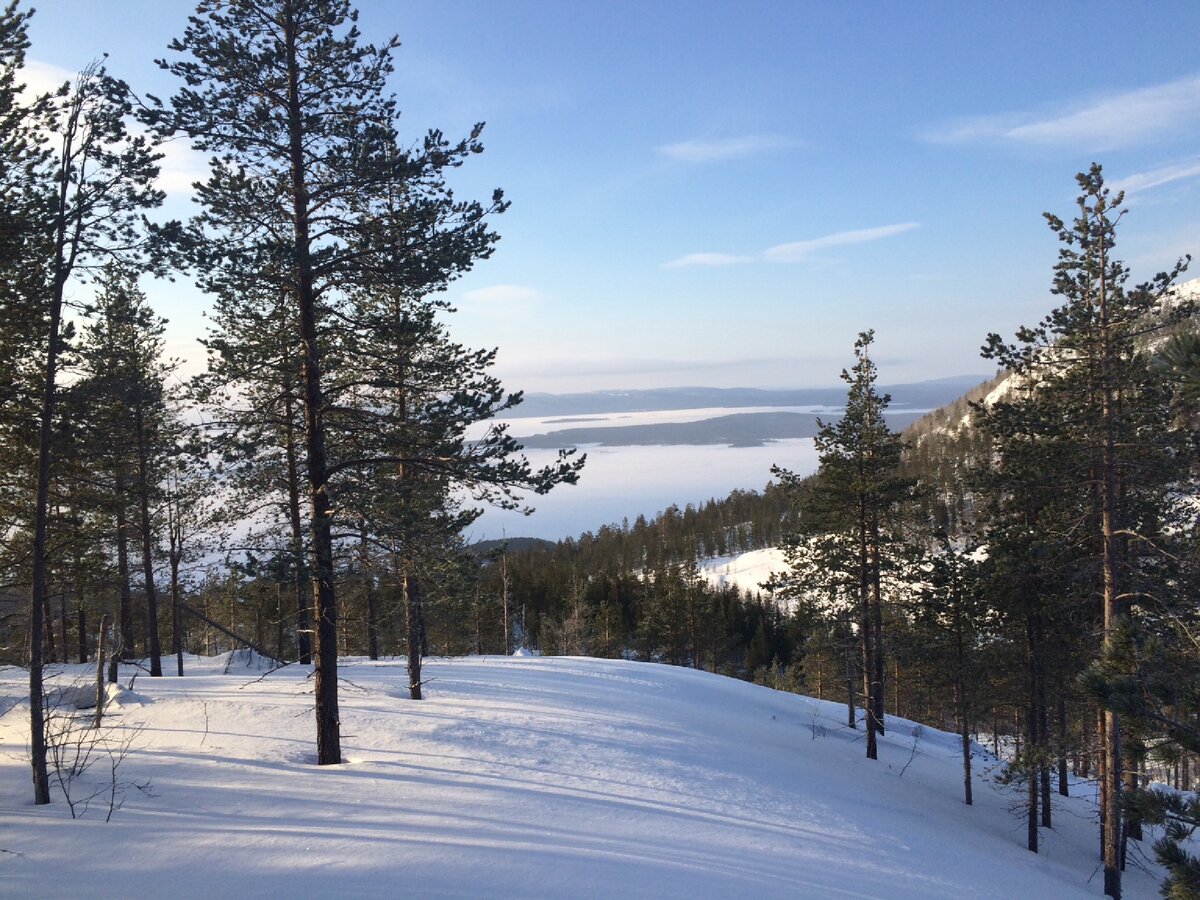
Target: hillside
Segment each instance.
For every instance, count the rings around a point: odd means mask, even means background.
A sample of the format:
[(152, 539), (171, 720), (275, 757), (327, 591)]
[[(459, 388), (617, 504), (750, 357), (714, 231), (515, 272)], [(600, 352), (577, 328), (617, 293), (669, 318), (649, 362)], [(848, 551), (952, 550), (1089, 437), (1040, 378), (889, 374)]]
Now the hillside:
[[(314, 761), (308, 669), (294, 666), (268, 676), (242, 665), (225, 675), (225, 659), (189, 659), (187, 678), (137, 679), (112, 718), (123, 731), (140, 728), (119, 779), (152, 782), (153, 797), (128, 788), (124, 806), (107, 826), (101, 797), (81, 821), (71, 822), (63, 801), (37, 810), (29, 803), (25, 716), (12, 710), (0, 725), (0, 892), (13, 897), (152, 896), (169, 885), (172, 896), (547, 897), (1096, 897), (1093, 809), (1086, 799), (1063, 800), (1064, 810), (1040, 857), (1025, 852), (1012, 794), (995, 785), (987, 753), (977, 753), (974, 808), (961, 804), (961, 763), (952, 736), (893, 719), (877, 764), (861, 758), (861, 733), (844, 727), (844, 707), (692, 670), (617, 660), (476, 657), (428, 661), (428, 701), (407, 701), (403, 663), (347, 661), (342, 673), (342, 716), (347, 764), (317, 769)], [(1157, 878), (1130, 867), (1126, 897), (1155, 897)], [(22, 692), (21, 671), (7, 670), (0, 685), (9, 702)]]

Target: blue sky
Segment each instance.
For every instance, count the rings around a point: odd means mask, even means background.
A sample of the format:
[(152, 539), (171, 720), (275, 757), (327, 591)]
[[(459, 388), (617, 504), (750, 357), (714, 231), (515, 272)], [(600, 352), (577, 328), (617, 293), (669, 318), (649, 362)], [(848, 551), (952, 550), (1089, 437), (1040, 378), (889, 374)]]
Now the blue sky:
[[(1056, 2), (961, 3), (633, 2), (372, 0), (361, 3), (360, 27), (368, 39), (401, 38), (394, 84), (405, 134), (417, 140), (431, 126), (456, 137), (483, 120), (486, 151), (456, 174), (457, 193), (482, 199), (501, 186), (514, 205), (494, 223), (502, 238), (495, 256), (453, 286), (453, 333), (467, 345), (500, 347), (499, 371), (510, 388), (545, 391), (690, 385), (777, 387), (834, 384), (858, 331), (874, 327), (884, 383), (990, 371), (977, 352), (988, 331), (1007, 332), (1046, 313), (1056, 245), (1040, 213), (1072, 214), (1075, 174), (1095, 160), (1130, 193), (1118, 251), (1142, 279), (1200, 248), (1200, 3)], [(74, 69), (108, 51), (110, 69), (141, 90), (168, 95), (173, 86), (151, 63), (183, 28), (191, 3), (168, 0), (43, 0), (32, 25), (34, 74)], [(184, 285), (151, 285), (151, 299), (172, 321), (172, 351), (194, 355), (203, 298)], [(203, 169), (182, 147), (171, 147), (167, 175), (173, 215), (187, 214), (186, 183)]]

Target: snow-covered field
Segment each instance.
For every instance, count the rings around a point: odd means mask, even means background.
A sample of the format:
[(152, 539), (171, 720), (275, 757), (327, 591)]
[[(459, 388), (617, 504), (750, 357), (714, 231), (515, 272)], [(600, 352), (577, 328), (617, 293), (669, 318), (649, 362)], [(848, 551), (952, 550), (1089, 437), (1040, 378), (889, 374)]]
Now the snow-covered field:
[[(893, 719), (876, 763), (863, 758), (862, 734), (843, 727), (844, 708), (705, 673), (653, 664), (591, 659), (479, 657), (428, 661), (426, 701), (408, 701), (402, 663), (345, 660), (341, 692), (344, 765), (315, 766), (308, 670), (292, 666), (266, 677), (242, 664), (225, 674), (225, 659), (189, 660), (187, 678), (138, 679), (110, 718), (123, 733), (141, 728), (117, 775), (120, 781), (152, 783), (153, 797), (128, 788), (124, 805), (107, 825), (102, 798), (77, 822), (59, 797), (50, 807), (33, 807), (26, 754), (27, 719), (19, 705), (0, 720), (0, 893), (12, 897), (713, 897), (1062, 898), (1100, 896), (1094, 809), (1086, 799), (1064, 800), (1038, 857), (1023, 850), (1024, 824), (1009, 811), (1020, 799), (994, 784), (982, 749), (977, 764), (974, 807), (961, 803), (961, 764), (954, 737)], [(1155, 897), (1157, 876), (1130, 868), (1127, 897)], [(0, 672), (5, 709), (24, 689), (20, 670)]]

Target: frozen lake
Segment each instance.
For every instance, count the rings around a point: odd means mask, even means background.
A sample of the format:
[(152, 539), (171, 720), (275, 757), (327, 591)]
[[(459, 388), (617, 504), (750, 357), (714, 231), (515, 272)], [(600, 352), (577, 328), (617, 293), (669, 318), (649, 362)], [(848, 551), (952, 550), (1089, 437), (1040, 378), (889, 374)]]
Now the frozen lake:
[[(735, 489), (761, 490), (771, 479), (770, 468), (775, 464), (805, 474), (816, 470), (816, 454), (811, 437), (778, 441), (759, 447), (700, 446), (682, 445), (587, 448), (588, 460), (578, 485), (560, 486), (544, 497), (531, 498), (536, 511), (528, 517), (512, 512), (489, 509), (468, 532), (469, 541), (522, 536), (555, 540), (593, 530), (604, 524), (620, 523), (626, 516), (631, 522), (641, 513), (648, 518), (670, 505), (701, 504), (712, 498), (723, 498)], [(544, 465), (555, 460), (555, 451), (533, 449), (526, 454), (534, 465)]]

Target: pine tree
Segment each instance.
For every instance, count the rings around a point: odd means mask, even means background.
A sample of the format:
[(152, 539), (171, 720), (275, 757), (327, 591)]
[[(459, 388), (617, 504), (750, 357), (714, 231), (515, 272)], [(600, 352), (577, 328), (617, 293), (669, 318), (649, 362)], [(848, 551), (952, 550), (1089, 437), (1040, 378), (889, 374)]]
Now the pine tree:
[[(467, 484), (485, 499), (508, 503), (512, 486), (549, 487), (513, 455), (516, 444), (498, 428), (482, 441), (467, 443), (462, 429), (508, 404), (496, 380), (482, 373), (492, 357), (450, 348), (436, 365), (457, 371), (459, 382), (441, 378), (439, 395), (411, 419), (405, 339), (379, 342), (378, 326), (388, 321), (402, 325), (424, 325), (413, 304), (489, 253), (495, 237), (482, 220), (505, 205), (498, 191), (489, 205), (457, 202), (444, 185), (443, 173), (480, 149), (478, 125), (467, 139), (451, 143), (434, 130), (411, 152), (398, 150), (395, 101), (384, 92), (396, 39), (378, 47), (360, 44), (355, 13), (346, 0), (205, 0), (172, 50), (182, 56), (161, 65), (185, 81), (169, 107), (148, 116), (161, 130), (187, 133), (199, 149), (214, 153), (212, 176), (197, 192), (204, 211), (192, 228), (192, 256), (210, 287), (276, 290), (297, 321), (309, 510), (316, 644), (317, 757), (321, 764), (340, 762), (336, 669), (337, 631), (333, 527), (337, 509), (353, 510), (352, 503), (333, 505), (332, 494), (387, 462), (404, 470), (433, 469), (434, 495), (444, 496), (444, 478)], [(351, 408), (391, 417), (381, 423), (392, 447), (368, 447)], [(353, 357), (371, 366), (367, 378), (339, 374), (336, 362)], [(431, 421), (435, 425), (422, 440), (434, 453), (414, 453), (414, 437)], [(360, 543), (371, 516), (358, 509)], [(575, 468), (567, 465), (550, 474), (572, 478)], [(368, 406), (386, 394), (386, 407)]]
[(284, 570), (291, 588), (295, 654), (301, 664), (311, 664), (310, 620), (307, 551), (310, 547), (302, 517), (304, 450), (303, 400), (300, 393), (302, 370), (295, 334), (293, 305), (287, 295), (268, 279), (247, 281), (219, 270), (204, 274), (202, 284), (213, 298), (209, 333), (202, 341), (208, 352), (207, 371), (191, 379), (190, 397), (206, 411), (206, 439), (211, 450), (222, 458), (220, 481), (241, 510), (253, 509), (260, 520), (266, 520), (266, 534), (256, 534), (256, 540), (268, 542), (261, 550), (288, 559)]
[(54, 450), (63, 356), (71, 333), (64, 326), (67, 285), (96, 267), (116, 261), (136, 265), (145, 243), (140, 230), (143, 211), (161, 203), (163, 195), (153, 185), (159, 171), (151, 139), (129, 131), (134, 102), (128, 85), (108, 75), (103, 65), (91, 64), (74, 82), (37, 104), (37, 113), (44, 113), (46, 151), (26, 169), (43, 218), (33, 227), (42, 237), (34, 243), (41, 256), (22, 259), (22, 264), (37, 274), (25, 282), (37, 288), (24, 295), (38, 322), (36, 389), (38, 393), (36, 467), (28, 524), (31, 532), (30, 683), (32, 765), (36, 803), (49, 803), (45, 742), (42, 679), (42, 649), (47, 588), (51, 487), (55, 472)]
[[(94, 305), (92, 322), (84, 329), (81, 356), (82, 379), (71, 388), (77, 402), (92, 408), (93, 415), (85, 427), (97, 455), (106, 458), (115, 483), (129, 491), (114, 489), (114, 502), (121, 520), (129, 507), (136, 510), (136, 525), (118, 525), (118, 542), (125, 542), (124, 528), (138, 537), (146, 609), (146, 645), (152, 678), (162, 676), (161, 652), (158, 623), (158, 593), (154, 575), (158, 527), (152, 519), (152, 507), (158, 506), (163, 463), (173, 439), (165, 381), (174, 367), (162, 359), (165, 321), (154, 314), (132, 274), (111, 268), (104, 273)], [(124, 650), (133, 652), (132, 634), (122, 631)], [(121, 609), (122, 629), (129, 629), (129, 609)]]
[(943, 532), (935, 533), (922, 567), (927, 575), (918, 592), (919, 598), (914, 625), (924, 631), (922, 643), (927, 653), (932, 650), (932, 669), (941, 691), (949, 686), (961, 741), (964, 778), (964, 804), (973, 804), (971, 777), (971, 731), (975, 690), (979, 666), (973, 660), (983, 613), (978, 581), (979, 565), (975, 552), (977, 548), (968, 544), (958, 545)]
[(786, 589), (789, 579), (800, 592), (807, 590), (853, 598), (858, 614), (864, 700), (867, 717), (867, 757), (877, 759), (876, 735), (884, 730), (884, 673), (883, 584), (897, 511), (911, 492), (911, 482), (899, 474), (902, 441), (889, 428), (883, 416), (891, 397), (875, 392), (877, 370), (869, 354), (874, 332), (861, 332), (855, 344), (856, 364), (841, 376), (849, 386), (845, 413), (837, 422), (822, 423), (815, 443), (819, 456), (818, 476), (806, 486), (795, 474), (775, 466), (772, 471), (797, 501), (797, 520), (783, 547), (793, 574), (780, 584)]
[[(1045, 216), (1061, 243), (1052, 291), (1064, 301), (1038, 325), (1020, 329), (1013, 345), (991, 334), (983, 353), (1012, 371), (1018, 390), (1012, 400), (981, 411), (994, 438), (1000, 467), (1025, 472), (1026, 482), (1040, 481), (1060, 514), (1076, 519), (1066, 531), (1055, 531), (1030, 508), (1026, 528), (1046, 534), (1080, 534), (1085, 540), (1047, 550), (1093, 563), (1085, 569), (1098, 604), (1103, 654), (1111, 654), (1122, 620), (1132, 617), (1159, 592), (1172, 522), (1180, 514), (1168, 488), (1185, 472), (1190, 453), (1178, 430), (1171, 427), (1168, 398), (1147, 363), (1148, 340), (1190, 313), (1187, 304), (1166, 301), (1171, 286), (1185, 263), (1132, 290), (1125, 287), (1130, 271), (1113, 256), (1123, 196), (1109, 194), (1099, 164), (1079, 176), (1078, 214), (1070, 224), (1051, 214)], [(1106, 894), (1119, 898), (1122, 830), (1118, 802), (1125, 776), (1121, 755), (1121, 724), (1116, 710), (1103, 712), (1101, 813)]]
[(391, 180), (401, 163), (380, 152), (393, 144), (394, 102), (383, 92), (395, 39), (380, 47), (360, 44), (353, 11), (346, 0), (270, 0), (266, 3), (201, 1), (183, 37), (170, 45), (179, 58), (159, 64), (185, 82), (166, 111), (150, 118), (164, 129), (188, 133), (198, 149), (215, 154), (212, 176), (197, 192), (205, 211), (197, 224), (208, 231), (203, 261), (246, 282), (271, 279), (294, 306), (301, 352), (306, 472), (309, 498), (316, 649), (315, 702), (318, 764), (340, 764), (341, 751), (337, 693), (337, 613), (326, 423), (327, 414), (321, 320), (334, 291), (347, 286), (357, 259), (358, 198), (374, 191), (381, 178)]

